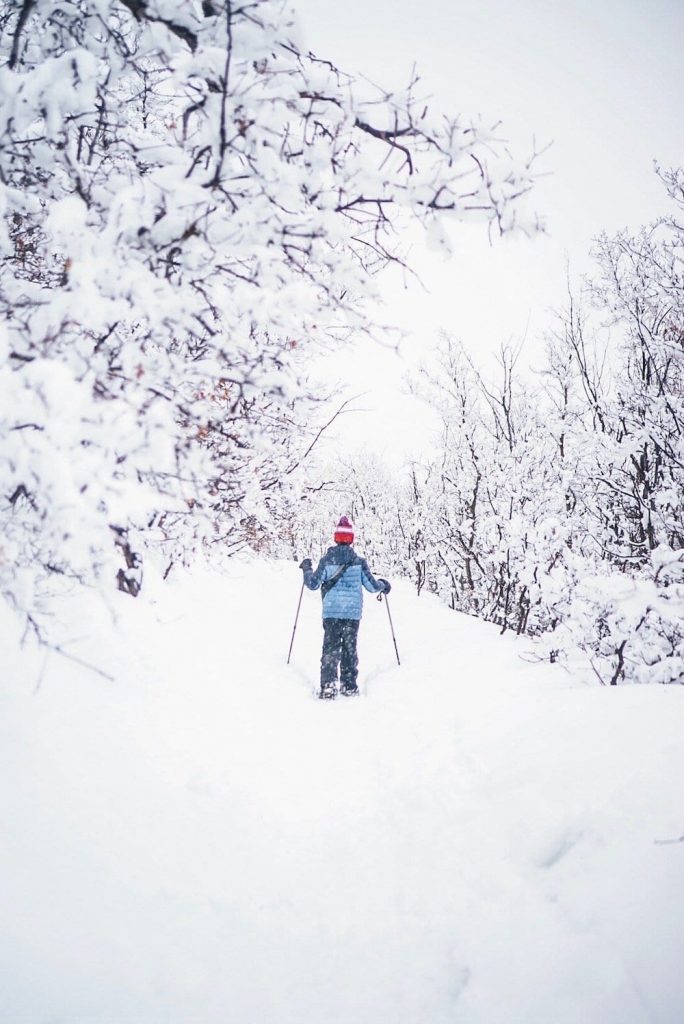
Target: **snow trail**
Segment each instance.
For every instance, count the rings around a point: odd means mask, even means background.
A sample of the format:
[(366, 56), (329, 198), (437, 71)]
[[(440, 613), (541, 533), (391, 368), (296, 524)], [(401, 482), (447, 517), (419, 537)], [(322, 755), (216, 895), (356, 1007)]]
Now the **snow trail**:
[(113, 685), (53, 658), (36, 694), (37, 662), (15, 655), (3, 696), (3, 821), (10, 822), (0, 856), (5, 887), (0, 1016), (8, 1024), (109, 1022), (235, 1024), (447, 1024), (676, 1024), (684, 993), (679, 964), (684, 930), (679, 911), (684, 893), (684, 844), (656, 844), (684, 831), (680, 795), (684, 690), (654, 687), (605, 690), (573, 685), (563, 674), (521, 661), (519, 642), (399, 585), (390, 596), (403, 666), (397, 668), (385, 608), (368, 598), (359, 639), (363, 697), (324, 703), (313, 699), (320, 651), (320, 597), (306, 593), (291, 668), (284, 666), (300, 577), (292, 565), (234, 564), (228, 577), (197, 573), (139, 603), (117, 600), (118, 632), (92, 610), (73, 610), (79, 654), (116, 670)]

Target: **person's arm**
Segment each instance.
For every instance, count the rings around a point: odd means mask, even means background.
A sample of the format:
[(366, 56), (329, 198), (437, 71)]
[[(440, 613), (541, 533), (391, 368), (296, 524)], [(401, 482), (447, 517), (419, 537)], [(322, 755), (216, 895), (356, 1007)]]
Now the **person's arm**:
[(371, 593), (389, 593), (390, 585), (385, 579), (376, 579), (371, 572), (366, 561), (362, 559), (361, 566), (361, 577), (364, 588)]
[(311, 559), (306, 558), (299, 564), (303, 572), (303, 580), (307, 588), (313, 591), (319, 589), (324, 578), (325, 568), (324, 558), (320, 560), (317, 569), (313, 571)]

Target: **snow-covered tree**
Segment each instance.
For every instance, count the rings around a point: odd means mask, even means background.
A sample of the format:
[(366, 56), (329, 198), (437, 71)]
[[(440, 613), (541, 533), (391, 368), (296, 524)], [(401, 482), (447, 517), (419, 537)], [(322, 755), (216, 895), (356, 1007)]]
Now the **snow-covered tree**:
[(42, 580), (54, 573), (89, 580), (116, 572), (115, 543), (135, 548), (149, 528), (186, 549), (199, 540), (259, 530), (258, 494), (278, 479), (282, 446), (309, 444), (300, 431), (309, 397), (303, 382), (307, 363), (321, 346), (343, 342), (349, 331), (373, 332), (367, 313), (375, 296), (374, 273), (401, 258), (401, 229), (412, 220), (443, 241), (445, 221), (479, 220), (500, 232), (535, 226), (523, 216), (522, 198), (531, 186), (530, 165), (514, 166), (493, 130), (472, 119), (433, 116), (413, 79), (400, 95), (375, 90), (301, 48), (291, 8), (277, 0), (51, 0), (25, 0), (5, 5), (0, 18), (0, 204), (4, 217), (0, 294), (3, 331), (0, 346), (0, 493), (3, 536), (0, 589), (19, 608), (31, 613)]
[[(551, 456), (554, 443), (539, 412), (537, 391), (517, 371), (519, 351), (509, 345), (500, 350), (498, 381), (488, 383), (457, 340), (444, 337), (439, 366), (426, 373), (418, 390), (441, 415), (443, 427), (438, 453), (424, 477), (422, 505), (431, 510), (424, 533), (427, 585), (447, 598), (451, 606), (521, 632), (537, 633), (546, 626), (539, 581), (561, 541), (563, 508), (558, 506), (557, 463)], [(414, 579), (421, 587), (420, 571)]]
[(600, 236), (595, 249), (599, 272), (589, 291), (610, 332), (609, 368), (601, 375), (587, 357), (588, 347), (579, 344), (576, 331), (571, 337), (575, 366), (588, 403), (584, 434), (577, 437), (586, 454), (583, 461), (585, 479), (582, 520), (586, 530), (585, 551), (594, 545), (597, 564), (578, 588), (568, 615), (568, 627), (575, 641), (592, 656), (596, 672), (604, 682), (616, 683), (622, 679), (684, 681), (684, 288), (684, 225), (680, 220), (684, 206), (684, 176), (681, 170), (658, 171), (674, 207), (674, 212), (633, 234), (624, 230), (613, 237)]
[[(442, 428), (434, 456), (411, 468), (383, 499), (389, 519), (413, 524), (398, 552), (382, 547), (383, 531), (377, 532), (378, 554), (412, 579), (419, 592), (425, 587), (443, 597), (452, 607), (537, 638), (538, 650), (555, 659), (581, 659), (605, 685), (624, 681), (684, 681), (684, 228), (680, 220), (684, 197), (684, 174), (677, 170), (660, 173), (676, 212), (636, 232), (599, 237), (596, 247), (597, 271), (579, 302), (572, 294), (548, 337), (544, 360), (534, 375), (520, 372), (517, 350), (504, 346), (495, 380), (486, 379), (460, 342), (445, 336), (437, 358), (414, 388), (441, 417)], [(357, 499), (367, 492), (369, 485), (347, 479)]]
[(488, 384), (460, 347), (449, 341), (440, 371), (431, 375), (429, 400), (442, 411), (444, 431), (439, 454), (441, 488), (432, 488), (431, 503), (439, 510), (428, 538), (428, 575), (452, 606), (534, 635), (545, 634), (541, 646), (554, 658), (582, 653), (602, 682), (684, 680), (684, 228), (679, 219), (684, 201), (684, 176), (678, 171), (660, 172), (676, 212), (636, 232), (599, 237), (596, 247), (597, 272), (582, 303), (571, 297), (549, 339), (537, 385), (517, 377), (512, 352), (503, 351), (499, 384)]

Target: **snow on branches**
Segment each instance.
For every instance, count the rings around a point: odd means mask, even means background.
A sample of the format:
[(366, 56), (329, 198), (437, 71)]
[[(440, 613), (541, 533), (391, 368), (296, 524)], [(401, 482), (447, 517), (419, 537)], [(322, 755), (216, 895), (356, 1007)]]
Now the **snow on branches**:
[(535, 638), (537, 652), (587, 672), (606, 686), (623, 682), (684, 682), (684, 224), (684, 174), (676, 170), (659, 174), (674, 205), (672, 214), (634, 233), (599, 238), (596, 247), (597, 270), (580, 304), (572, 297), (548, 334), (545, 357), (536, 374), (521, 371), (518, 348), (503, 346), (494, 381), (485, 378), (460, 342), (445, 335), (436, 358), (412, 388), (442, 420), (434, 455), (409, 470), (397, 486), (374, 469), (369, 476), (343, 468), (336, 477), (347, 490), (343, 504), (363, 523), (376, 562), (412, 578), (417, 590), (436, 592), (454, 608)]
[(252, 520), (260, 489), (276, 477), (280, 449), (297, 444), (307, 398), (301, 370), (312, 353), (351, 330), (368, 332), (374, 273), (400, 257), (400, 231), (413, 220), (443, 238), (442, 221), (478, 219), (499, 231), (534, 229), (520, 202), (532, 185), (531, 165), (514, 165), (494, 132), (472, 119), (434, 117), (424, 101), (415, 78), (401, 95), (373, 92), (337, 67), (299, 48), (294, 14), (277, 0), (78, 0), (24, 0), (7, 7), (0, 19), (0, 205), (3, 215), (0, 303), (4, 331), (0, 343), (0, 496), (4, 538), (0, 569), (1, 591), (24, 611), (33, 608), (35, 583), (51, 572), (90, 580), (111, 561), (114, 540), (161, 522), (186, 522), (183, 544)]

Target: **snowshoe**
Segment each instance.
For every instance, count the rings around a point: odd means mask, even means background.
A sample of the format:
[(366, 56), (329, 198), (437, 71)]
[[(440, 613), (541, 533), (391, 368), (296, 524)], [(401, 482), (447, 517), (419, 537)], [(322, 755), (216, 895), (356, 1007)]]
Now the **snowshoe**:
[(357, 685), (349, 686), (342, 685), (340, 689), (340, 693), (345, 696), (353, 696), (358, 695), (360, 692)]
[(335, 699), (336, 694), (336, 690), (334, 686), (323, 686), (320, 690), (319, 695), (319, 699), (324, 699), (331, 700)]

